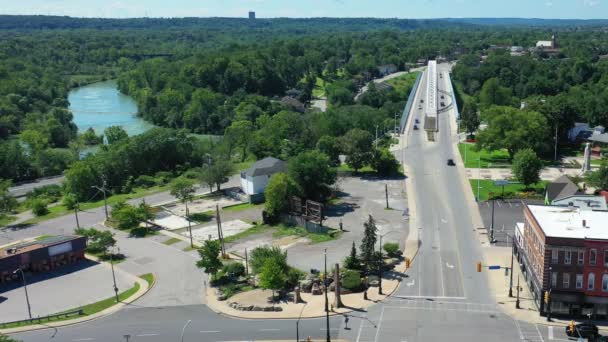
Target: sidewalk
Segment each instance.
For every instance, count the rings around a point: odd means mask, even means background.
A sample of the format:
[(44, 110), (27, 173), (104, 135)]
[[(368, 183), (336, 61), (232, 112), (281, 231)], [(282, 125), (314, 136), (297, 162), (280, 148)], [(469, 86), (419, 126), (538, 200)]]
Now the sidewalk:
[[(512, 178), (512, 173), (510, 168), (484, 168), (480, 169), (476, 168), (465, 168), (467, 178), (472, 179), (486, 179), (499, 180)], [(556, 179), (563, 175), (574, 176), (581, 176), (582, 174), (580, 169), (549, 167), (551, 168), (545, 168), (541, 171), (540, 178), (543, 180), (547, 180), (551, 181)]]

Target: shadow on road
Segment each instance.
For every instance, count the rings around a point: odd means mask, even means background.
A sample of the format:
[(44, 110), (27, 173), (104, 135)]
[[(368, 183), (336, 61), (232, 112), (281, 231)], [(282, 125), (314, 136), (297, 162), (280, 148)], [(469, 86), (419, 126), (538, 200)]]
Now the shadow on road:
[[(28, 284), (33, 284), (38, 282), (47, 280), (59, 277), (75, 272), (83, 270), (98, 264), (98, 262), (93, 261), (86, 259), (75, 264), (67, 265), (62, 266), (54, 270), (37, 273), (26, 272), (26, 279)], [(0, 293), (10, 291), (23, 286), (23, 283), (19, 280), (10, 282), (0, 285)]]

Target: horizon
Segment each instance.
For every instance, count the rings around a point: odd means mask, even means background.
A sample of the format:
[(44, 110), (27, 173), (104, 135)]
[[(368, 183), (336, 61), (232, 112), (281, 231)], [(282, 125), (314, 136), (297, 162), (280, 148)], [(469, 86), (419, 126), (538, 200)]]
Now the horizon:
[[(284, 18), (370, 18), (393, 19), (480, 19), (485, 18), (508, 19), (582, 20), (597, 20), (608, 19), (607, 15), (600, 16), (601, 13), (608, 13), (608, 0), (514, 0), (507, 2), (495, 0), (411, 0), (406, 3), (396, 3), (392, 0), (378, 0), (374, 1), (360, 0), (312, 0), (306, 1), (256, 0), (176, 0), (169, 5), (160, 0), (133, 0), (129, 1), (117, 0), (108, 2), (101, 0), (89, 0), (84, 6), (82, 0), (24, 0), (4, 4), (0, 14), (7, 15), (32, 15), (65, 16), (80, 18), (124, 19), (139, 18), (245, 18), (250, 10), (256, 12), (256, 17), (261, 19)], [(574, 12), (576, 17), (570, 17)]]

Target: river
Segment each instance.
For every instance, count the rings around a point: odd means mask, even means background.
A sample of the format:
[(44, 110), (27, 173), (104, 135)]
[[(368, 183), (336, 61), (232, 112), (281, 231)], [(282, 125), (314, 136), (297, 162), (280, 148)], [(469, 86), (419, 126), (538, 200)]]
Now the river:
[(77, 125), (79, 133), (82, 133), (89, 128), (93, 128), (98, 135), (103, 133), (106, 127), (116, 125), (121, 126), (130, 135), (140, 134), (154, 126), (137, 116), (137, 104), (132, 98), (119, 92), (117, 88), (117, 82), (113, 80), (95, 83), (77, 88), (70, 91), (68, 98), (70, 104), (69, 108), (73, 114), (73, 121)]

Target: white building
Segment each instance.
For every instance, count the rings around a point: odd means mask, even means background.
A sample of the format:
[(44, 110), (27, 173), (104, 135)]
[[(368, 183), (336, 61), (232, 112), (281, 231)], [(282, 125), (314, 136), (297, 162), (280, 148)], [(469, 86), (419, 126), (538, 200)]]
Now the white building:
[(249, 196), (263, 194), (271, 176), (279, 172), (286, 172), (286, 164), (284, 161), (271, 157), (267, 157), (256, 162), (248, 169), (242, 172), (241, 173), (241, 185), (243, 192)]

